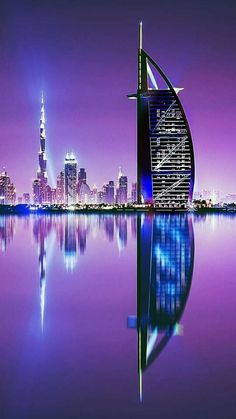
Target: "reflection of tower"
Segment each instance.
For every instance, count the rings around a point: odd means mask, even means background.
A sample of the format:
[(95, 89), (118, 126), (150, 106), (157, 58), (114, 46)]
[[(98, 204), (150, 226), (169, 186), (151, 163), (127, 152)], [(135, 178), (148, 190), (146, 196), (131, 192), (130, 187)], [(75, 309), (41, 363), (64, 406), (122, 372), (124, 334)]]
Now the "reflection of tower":
[(78, 229), (78, 243), (80, 254), (83, 255), (85, 253), (86, 249), (86, 243), (87, 231), (79, 226)]
[(123, 250), (126, 247), (127, 243), (127, 217), (123, 215), (118, 215), (116, 218), (117, 237), (117, 240), (119, 251)]
[(131, 231), (132, 237), (136, 238), (137, 234), (137, 218), (135, 217), (131, 217)]
[(4, 216), (4, 215), (0, 217), (0, 252), (5, 253), (7, 248), (7, 247), (13, 239), (15, 231), (15, 217), (8, 216)]
[(67, 205), (75, 204), (77, 200), (77, 162), (73, 153), (67, 153), (65, 159), (65, 171), (64, 169), (65, 175), (65, 201)]
[(34, 237), (38, 245), (38, 252), (39, 272), (40, 294), (40, 302), (41, 324), (41, 328), (43, 332), (44, 322), (45, 301), (46, 289), (46, 243), (47, 237), (51, 230), (52, 224), (51, 219), (47, 218), (38, 218), (34, 220), (33, 233)]
[(64, 258), (65, 264), (67, 269), (72, 271), (74, 268), (76, 264), (77, 260), (77, 244), (76, 223), (76, 218), (72, 215), (68, 215), (65, 220), (64, 244)]
[(142, 398), (142, 373), (158, 356), (173, 334), (180, 334), (181, 329), (179, 322), (184, 310), (190, 288), (192, 277), (194, 257), (194, 243), (192, 223), (190, 218), (186, 214), (176, 215), (163, 215), (153, 216), (143, 214), (138, 216), (137, 221), (137, 260), (138, 264), (137, 269), (137, 322), (133, 317), (129, 317), (128, 322), (130, 326), (134, 325), (137, 326), (138, 336), (138, 365), (140, 388), (140, 398)]
[(137, 142), (137, 196), (138, 202), (152, 203), (161, 207), (186, 207), (188, 200), (192, 198), (194, 179), (194, 158), (192, 140), (188, 122), (178, 95), (179, 91), (183, 88), (174, 88), (171, 83), (163, 72), (153, 59), (145, 52), (142, 46), (142, 23), (140, 23), (140, 36), (138, 54), (138, 85), (137, 94), (128, 96), (133, 99), (137, 99), (137, 131), (138, 135)]
[(105, 215), (104, 218), (104, 227), (106, 234), (107, 237), (110, 242), (114, 240), (114, 216), (112, 215)]

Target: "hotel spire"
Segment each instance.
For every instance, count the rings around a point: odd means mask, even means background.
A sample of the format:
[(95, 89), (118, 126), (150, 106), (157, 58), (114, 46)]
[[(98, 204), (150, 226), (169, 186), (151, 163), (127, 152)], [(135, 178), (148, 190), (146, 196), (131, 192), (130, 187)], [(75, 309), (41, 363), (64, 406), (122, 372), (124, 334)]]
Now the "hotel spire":
[(139, 50), (143, 49), (142, 48), (142, 21), (140, 21), (139, 26)]

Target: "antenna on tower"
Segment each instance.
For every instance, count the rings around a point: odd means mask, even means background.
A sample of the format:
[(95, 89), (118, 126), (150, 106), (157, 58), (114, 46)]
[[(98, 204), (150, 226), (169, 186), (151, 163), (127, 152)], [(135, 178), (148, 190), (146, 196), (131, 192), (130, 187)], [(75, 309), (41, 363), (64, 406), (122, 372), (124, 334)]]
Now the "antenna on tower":
[(142, 47), (142, 21), (140, 21), (139, 26), (139, 48), (141, 51)]

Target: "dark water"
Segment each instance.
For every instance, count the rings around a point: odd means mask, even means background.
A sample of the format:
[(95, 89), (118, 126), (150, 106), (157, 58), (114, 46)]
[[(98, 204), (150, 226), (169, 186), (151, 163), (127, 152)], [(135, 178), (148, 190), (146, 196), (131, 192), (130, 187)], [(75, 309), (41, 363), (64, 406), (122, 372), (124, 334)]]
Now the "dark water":
[(92, 215), (0, 217), (0, 419), (69, 418), (145, 418), (149, 417), (168, 418), (236, 418), (236, 392), (236, 217), (224, 215), (197, 216), (177, 215), (121, 215)]

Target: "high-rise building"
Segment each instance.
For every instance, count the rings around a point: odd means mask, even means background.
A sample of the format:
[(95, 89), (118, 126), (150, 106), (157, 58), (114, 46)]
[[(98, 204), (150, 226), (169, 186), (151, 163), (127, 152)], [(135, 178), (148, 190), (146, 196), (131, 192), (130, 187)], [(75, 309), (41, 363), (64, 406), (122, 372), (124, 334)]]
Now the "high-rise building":
[(78, 183), (77, 187), (78, 195), (78, 201), (83, 204), (88, 204), (91, 202), (92, 194), (92, 193), (88, 184), (87, 183), (87, 174), (84, 168), (80, 168), (79, 172), (78, 173)]
[(140, 23), (140, 33), (138, 55), (138, 85), (137, 94), (128, 96), (131, 98), (137, 98), (137, 104), (138, 136), (137, 143), (137, 194), (138, 202), (151, 203), (157, 206), (170, 208), (173, 207), (186, 207), (188, 201), (192, 199), (194, 180), (194, 157), (192, 141), (189, 125), (182, 106), (178, 96), (181, 88), (174, 88), (168, 78), (157, 64), (144, 50), (142, 46), (142, 23)]
[(73, 153), (71, 152), (72, 153), (67, 153), (65, 159), (65, 167), (64, 171), (65, 175), (65, 203), (69, 205), (74, 204), (77, 202), (77, 162)]
[(91, 195), (92, 193), (89, 186), (88, 187), (87, 183), (82, 182), (80, 188), (79, 187), (78, 199), (79, 203), (84, 204), (89, 204), (91, 201)]
[(35, 205), (37, 205), (41, 203), (40, 200), (41, 202), (41, 194), (40, 181), (39, 179), (35, 179), (33, 182), (33, 201)]
[(23, 203), (26, 204), (30, 204), (30, 194), (28, 193), (24, 193), (23, 196)]
[(104, 192), (102, 191), (98, 191), (97, 194), (97, 203), (99, 204), (103, 204), (104, 202)]
[(90, 199), (91, 204), (97, 204), (98, 202), (98, 193), (97, 186), (94, 184), (91, 191), (91, 201)]
[(114, 181), (109, 181), (108, 184), (104, 185), (104, 202), (108, 204), (114, 204), (114, 198), (115, 200), (114, 191)]
[(3, 204), (15, 204), (16, 198), (16, 189), (14, 183), (12, 183), (10, 178), (7, 173), (5, 169), (4, 168), (0, 175), (0, 202)]
[(37, 184), (37, 188), (39, 188), (38, 193), (37, 200), (38, 202), (35, 201), (35, 196), (34, 192), (33, 192), (34, 196), (34, 201), (39, 204), (46, 203), (47, 201), (46, 192), (46, 188), (48, 180), (47, 169), (46, 144), (45, 118), (44, 100), (43, 93), (42, 95), (41, 104), (40, 127), (40, 148), (38, 156), (38, 160), (39, 164), (37, 173), (37, 177), (38, 183), (35, 184), (36, 178), (33, 182), (33, 191), (34, 189)]
[(127, 203), (128, 187), (128, 181), (127, 176), (121, 176), (119, 182), (119, 194), (120, 204), (124, 204)]
[(133, 203), (137, 202), (137, 183), (135, 182), (136, 183), (132, 183), (131, 196), (131, 202)]
[(57, 202), (57, 192), (56, 188), (51, 188), (51, 202), (52, 204), (56, 204)]
[(46, 185), (44, 195), (44, 203), (49, 205), (56, 204), (56, 188), (52, 188), (48, 185)]
[(119, 204), (126, 204), (128, 200), (128, 181), (127, 176), (125, 176), (122, 172), (120, 167), (119, 169), (118, 180), (117, 184), (116, 197), (116, 203)]
[(80, 189), (80, 188), (83, 183), (85, 184), (87, 179), (87, 174), (84, 168), (80, 168), (79, 172), (78, 173), (78, 194)]
[(63, 204), (65, 200), (65, 178), (64, 171), (61, 171), (59, 175), (57, 176), (57, 180), (56, 197), (56, 202), (59, 204)]
[(13, 183), (9, 183), (7, 190), (6, 203), (8, 204), (12, 204), (14, 205), (16, 201), (16, 189), (14, 184)]

